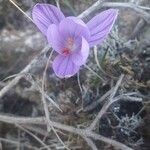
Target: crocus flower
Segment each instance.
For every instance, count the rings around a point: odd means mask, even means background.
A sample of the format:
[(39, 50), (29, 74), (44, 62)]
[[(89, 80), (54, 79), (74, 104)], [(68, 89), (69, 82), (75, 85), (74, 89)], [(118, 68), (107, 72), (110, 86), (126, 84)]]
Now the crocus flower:
[(86, 24), (80, 19), (79, 18), (70, 16), (71, 17), (65, 17), (63, 13), (56, 7), (52, 5), (48, 4), (39, 4), (39, 3), (34, 6), (32, 13), (32, 17), (35, 24), (39, 29), (47, 38), (48, 42), (52, 47), (58, 54), (54, 60), (52, 66), (55, 73), (58, 77), (63, 78), (67, 78), (72, 76), (76, 74), (79, 70), (81, 66), (85, 64), (89, 54), (89, 49), (95, 45), (100, 44), (102, 43), (107, 36), (111, 29), (117, 17), (118, 11), (119, 10), (113, 9), (109, 9), (99, 14), (94, 17)]

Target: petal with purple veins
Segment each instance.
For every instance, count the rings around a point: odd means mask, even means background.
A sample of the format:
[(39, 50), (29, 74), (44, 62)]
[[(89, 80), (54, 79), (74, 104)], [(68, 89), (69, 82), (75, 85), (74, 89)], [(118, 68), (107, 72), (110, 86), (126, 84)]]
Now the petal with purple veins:
[(82, 37), (82, 41), (81, 50), (77, 51), (71, 55), (72, 60), (74, 63), (75, 64), (79, 66), (80, 66), (86, 63), (86, 61), (89, 55), (89, 45), (87, 41)]
[(59, 78), (68, 78), (76, 74), (79, 70), (80, 66), (76, 66), (72, 61), (71, 57), (70, 56), (66, 56), (58, 55), (54, 60), (52, 66), (55, 73)]
[(89, 41), (88, 41), (90, 45), (91, 48), (93, 46), (99, 44), (104, 40), (111, 30), (116, 19), (118, 14), (118, 10), (116, 9), (109, 9), (105, 11), (104, 11), (98, 15), (92, 18), (87, 24), (88, 27), (90, 31), (91, 36)]
[(62, 36), (66, 37), (70, 37), (75, 39), (82, 36), (87, 40), (89, 40), (90, 33), (88, 28), (85, 23), (81, 20), (74, 17), (69, 17), (64, 19), (60, 22), (59, 26), (59, 30)]
[(61, 11), (56, 7), (52, 5), (48, 4), (41, 4), (40, 3), (36, 4), (33, 8), (32, 12), (32, 16), (33, 20), (36, 25), (40, 30), (42, 33), (46, 35), (48, 27), (51, 24), (59, 24), (61, 20), (63, 20), (65, 17)]
[(61, 36), (60, 35), (60, 34), (58, 30), (58, 26), (54, 24), (53, 24), (49, 26), (47, 32), (47, 38), (48, 42), (52, 47), (52, 48), (60, 54), (62, 54), (62, 50), (64, 47), (64, 38), (63, 40)]

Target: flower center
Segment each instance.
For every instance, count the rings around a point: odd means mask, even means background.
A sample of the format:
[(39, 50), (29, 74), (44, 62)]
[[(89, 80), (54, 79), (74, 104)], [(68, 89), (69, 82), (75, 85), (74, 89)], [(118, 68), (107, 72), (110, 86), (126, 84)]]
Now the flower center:
[(65, 55), (66, 55), (70, 54), (73, 50), (74, 43), (74, 39), (72, 37), (68, 37), (70, 38), (67, 38), (66, 42), (66, 46), (62, 49), (62, 53)]
[(72, 49), (74, 43), (74, 39), (70, 37), (67, 39), (67, 47), (71, 49)]
[(71, 54), (70, 53), (71, 50), (68, 48), (63, 48), (63, 52), (61, 52), (65, 55)]

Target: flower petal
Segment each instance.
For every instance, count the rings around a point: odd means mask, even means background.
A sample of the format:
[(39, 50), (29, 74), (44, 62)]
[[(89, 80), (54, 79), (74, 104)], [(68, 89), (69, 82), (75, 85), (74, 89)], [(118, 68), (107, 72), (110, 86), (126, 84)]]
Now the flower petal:
[(72, 57), (72, 60), (74, 63), (75, 64), (79, 66), (80, 66), (86, 63), (86, 61), (89, 55), (89, 45), (87, 41), (82, 37), (82, 43), (81, 50), (74, 53), (73, 53), (71, 57)]
[(52, 66), (55, 73), (59, 78), (68, 78), (76, 74), (79, 70), (80, 66), (76, 66), (72, 61), (71, 57), (69, 56), (65, 56), (60, 55), (56, 56), (56, 57), (53, 62), (53, 65)]
[(90, 20), (87, 24), (88, 27), (90, 31), (91, 36), (89, 41), (88, 41), (90, 45), (90, 47), (95, 46), (93, 45), (100, 44), (104, 40), (109, 33), (112, 28), (114, 23), (116, 19), (118, 14), (118, 10), (116, 9), (109, 9), (105, 11), (104, 11)]
[(89, 40), (90, 33), (88, 28), (85, 23), (81, 20), (75, 17), (68, 17), (64, 19), (60, 22), (59, 26), (59, 30), (62, 36), (67, 37), (71, 37), (75, 39), (82, 36), (87, 40)]
[(60, 54), (62, 53), (62, 50), (64, 45), (62, 37), (61, 38), (60, 34), (58, 30), (58, 26), (54, 24), (53, 24), (49, 26), (47, 32), (47, 38), (48, 42), (52, 47), (52, 48)]
[(42, 33), (46, 35), (48, 27), (51, 24), (57, 24), (62, 20), (65, 18), (65, 17), (61, 11), (56, 7), (52, 5), (48, 4), (41, 4), (40, 3), (36, 4), (33, 8), (32, 15), (33, 20), (36, 25), (40, 30)]

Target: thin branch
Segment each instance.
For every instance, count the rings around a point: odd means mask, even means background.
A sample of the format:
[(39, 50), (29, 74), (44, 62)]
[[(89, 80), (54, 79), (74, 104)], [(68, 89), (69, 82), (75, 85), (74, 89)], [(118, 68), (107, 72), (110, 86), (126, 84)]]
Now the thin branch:
[(111, 94), (110, 93), (110, 97), (108, 101), (105, 102), (107, 103), (105, 103), (100, 111), (94, 120), (91, 124), (89, 128), (89, 130), (94, 130), (98, 122), (107, 110), (112, 103), (113, 103), (113, 99), (118, 89), (121, 84), (122, 80), (124, 76), (125, 75), (121, 75), (119, 79), (116, 84), (116, 85), (113, 90)]
[(45, 91), (44, 93), (45, 85), (46, 73), (49, 65), (50, 63), (51, 58), (53, 53), (53, 52), (52, 50), (47, 61), (45, 69), (43, 73), (42, 84), (42, 96), (41, 94), (42, 98), (41, 97), (43, 105), (44, 106), (44, 110), (46, 118), (47, 124), (47, 128), (48, 132), (52, 129), (53, 130), (55, 134), (58, 139), (67, 150), (70, 150), (64, 143), (61, 139), (57, 133), (55, 129), (51, 123), (49, 113), (48, 107), (45, 99), (45, 93), (44, 95)]
[(58, 7), (61, 11), (60, 6), (60, 1), (59, 0), (55, 0), (57, 8)]
[(2, 98), (5, 94), (6, 93), (15, 86), (26, 73), (30, 72), (30, 71), (32, 68), (34, 66), (38, 63), (41, 56), (47, 52), (50, 48), (49, 46), (46, 46), (41, 52), (38, 56), (34, 57), (36, 58), (32, 60), (19, 74), (4, 87), (1, 89), (0, 94), (0, 98)]
[(31, 131), (39, 134), (43, 136), (47, 135), (49, 133), (43, 129), (39, 127), (34, 125), (35, 126), (31, 125), (22, 125), (23, 127)]
[(85, 64), (86, 65), (84, 65), (86, 69), (87, 69), (95, 75), (101, 80), (104, 82), (106, 82), (102, 77), (95, 72), (95, 71)]
[(94, 55), (95, 61), (99, 69), (104, 75), (112, 78), (114, 79), (116, 78), (111, 75), (105, 72), (101, 66), (98, 59), (98, 52), (97, 48), (99, 47), (95, 46), (94, 47)]
[(0, 137), (0, 141), (13, 144), (16, 145), (20, 144), (21, 145), (27, 148), (34, 150), (40, 150), (38, 148), (28, 145), (30, 144), (21, 143), (17, 141), (13, 140)]
[(132, 3), (118, 2), (106, 2), (102, 4), (102, 7), (116, 7), (125, 8), (129, 8), (135, 11), (136, 13), (137, 11), (137, 15), (138, 14), (148, 23), (150, 23), (150, 14), (143, 9), (141, 8), (143, 7)]
[(97, 46), (94, 46), (94, 55), (95, 61), (100, 71), (106, 75), (107, 75), (100, 65), (98, 58), (97, 50)]
[(141, 18), (135, 27), (132, 33), (133, 34), (131, 34), (129, 39), (136, 39), (134, 38), (138, 36), (138, 35), (142, 30), (146, 23), (146, 21), (142, 18)]
[[(39, 84), (35, 81), (33, 79), (31, 75), (30, 74), (26, 74), (25, 78), (27, 78), (25, 79), (31, 83), (31, 84), (36, 86), (37, 87), (39, 92), (42, 94), (43, 93), (42, 89)], [(62, 111), (58, 104), (48, 95), (44, 92), (44, 95), (47, 100), (51, 103), (58, 109), (62, 112)]]
[(82, 92), (83, 92), (80, 80), (80, 72), (78, 72), (77, 75), (77, 79), (78, 85), (82, 96)]
[(144, 10), (146, 10), (150, 11), (150, 7), (146, 7), (144, 6), (138, 5), (138, 7)]
[(53, 50), (52, 50), (47, 61), (45, 69), (43, 73), (42, 84), (42, 89), (41, 94), (42, 92), (41, 97), (41, 98), (43, 105), (45, 114), (47, 122), (47, 129), (49, 133), (51, 129), (49, 124), (49, 120), (50, 118), (47, 104), (45, 98), (45, 93), (44, 95), (45, 91), (45, 82), (46, 74), (50, 61), (51, 58), (53, 53)]
[(84, 18), (86, 17), (94, 11), (98, 9), (102, 4), (104, 1), (105, 0), (99, 0), (96, 2), (90, 7), (81, 13), (78, 17), (83, 19)]
[(124, 74), (122, 74), (117, 82), (115, 87), (114, 88), (113, 92), (111, 94), (109, 100), (110, 98), (110, 101), (113, 99), (118, 89), (121, 84), (122, 81), (124, 77)]
[(105, 93), (102, 97), (97, 100), (96, 100), (92, 103), (84, 108), (83, 111), (86, 112), (93, 110), (95, 108), (109, 96), (112, 92), (113, 88), (111, 89)]
[(44, 142), (31, 132), (18, 124), (16, 124), (17, 127), (25, 132), (31, 136), (43, 146), (47, 148), (49, 150), (51, 150)]
[(17, 5), (13, 0), (9, 0), (21, 13), (27, 17), (30, 21), (34, 23), (34, 22), (31, 17), (30, 17)]
[(104, 2), (104, 0), (99, 0), (92, 5), (92, 6), (87, 9), (81, 14), (77, 17), (82, 18), (86, 17), (94, 11), (104, 7), (110, 7), (129, 8), (137, 12), (137, 14), (138, 14), (148, 23), (150, 23), (150, 14), (146, 11), (144, 10), (150, 10), (150, 8), (142, 6), (137, 5), (132, 3), (120, 2)]
[(92, 150), (98, 150), (95, 144), (90, 138), (84, 137), (83, 137), (89, 146), (89, 148), (90, 146)]

